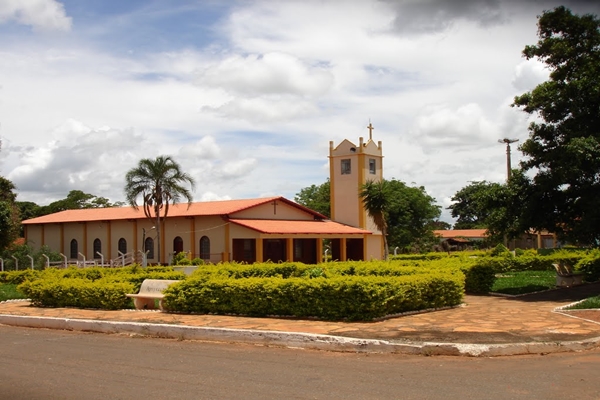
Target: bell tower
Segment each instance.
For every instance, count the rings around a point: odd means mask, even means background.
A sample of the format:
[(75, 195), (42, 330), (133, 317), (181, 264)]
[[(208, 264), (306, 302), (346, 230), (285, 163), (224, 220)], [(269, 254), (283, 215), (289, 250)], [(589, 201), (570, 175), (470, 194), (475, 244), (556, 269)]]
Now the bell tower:
[(376, 145), (372, 138), (373, 127), (371, 123), (366, 127), (369, 131), (369, 139), (365, 142), (361, 136), (357, 145), (346, 139), (334, 148), (334, 142), (330, 141), (329, 161), (330, 165), (330, 188), (331, 220), (374, 232), (378, 232), (377, 228), (365, 209), (362, 201), (359, 196), (361, 186), (368, 181), (380, 181), (383, 177), (383, 165), (382, 144), (380, 140)]

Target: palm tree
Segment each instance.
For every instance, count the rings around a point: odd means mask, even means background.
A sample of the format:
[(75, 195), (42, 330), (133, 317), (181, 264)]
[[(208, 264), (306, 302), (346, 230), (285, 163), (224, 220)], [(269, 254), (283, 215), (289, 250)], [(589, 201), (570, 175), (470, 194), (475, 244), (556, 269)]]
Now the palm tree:
[(387, 213), (389, 206), (388, 183), (386, 180), (374, 181), (367, 181), (367, 182), (360, 187), (359, 197), (361, 198), (364, 207), (368, 214), (372, 217), (375, 224), (382, 234), (384, 246), (384, 259), (387, 260), (389, 252), (387, 240)]
[(177, 203), (181, 198), (185, 198), (189, 206), (192, 201), (192, 193), (183, 185), (187, 183), (194, 189), (195, 182), (193, 178), (186, 173), (182, 172), (180, 165), (169, 156), (160, 156), (155, 159), (143, 159), (139, 161), (138, 166), (128, 171), (126, 177), (125, 193), (128, 204), (137, 210), (138, 206), (137, 202), (138, 196), (142, 197), (144, 213), (148, 219), (154, 220), (156, 229), (158, 245), (158, 260), (161, 261), (161, 221), (168, 216), (169, 205)]

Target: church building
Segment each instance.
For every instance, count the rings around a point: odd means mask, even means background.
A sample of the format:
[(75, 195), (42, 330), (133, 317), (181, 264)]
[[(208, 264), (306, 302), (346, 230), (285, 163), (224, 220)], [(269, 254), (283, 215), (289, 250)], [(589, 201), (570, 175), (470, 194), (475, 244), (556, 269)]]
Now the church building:
[[(359, 196), (360, 186), (368, 180), (382, 180), (382, 146), (371, 141), (373, 125), (369, 124), (369, 140), (365, 142), (361, 136), (357, 145), (345, 139), (336, 147), (330, 142), (331, 219), (283, 197), (276, 197), (221, 201), (187, 203), (170, 206), (167, 218), (163, 219), (159, 244), (153, 221), (146, 218), (141, 206), (137, 211), (131, 207), (103, 208), (68, 210), (23, 221), (26, 242), (35, 249), (45, 246), (63, 255), (71, 263), (93, 260), (107, 265), (111, 259), (115, 265), (126, 258), (140, 261), (144, 252), (149, 263), (169, 264), (175, 254), (183, 251), (211, 263), (234, 261), (249, 263), (267, 261), (297, 261), (310, 264), (322, 262), (326, 242), (333, 260), (360, 260), (383, 259), (383, 239), (365, 209)], [(162, 251), (158, 260), (158, 245)]]

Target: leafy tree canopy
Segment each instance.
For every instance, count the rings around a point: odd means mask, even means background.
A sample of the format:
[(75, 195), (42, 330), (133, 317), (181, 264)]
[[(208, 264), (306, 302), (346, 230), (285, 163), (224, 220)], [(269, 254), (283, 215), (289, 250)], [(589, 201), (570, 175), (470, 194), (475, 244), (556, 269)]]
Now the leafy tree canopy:
[(14, 193), (15, 187), (11, 181), (3, 177), (0, 177), (0, 250), (3, 250), (12, 244), (19, 234), (19, 211), (15, 204), (16, 193)]
[(125, 203), (119, 202), (115, 203), (111, 203), (108, 199), (90, 194), (84, 192), (80, 190), (73, 190), (68, 193), (66, 198), (51, 203), (43, 208), (40, 215), (44, 215), (61, 211), (75, 209), (103, 208), (107, 207), (121, 206)]
[[(385, 194), (384, 199), (386, 203), (385, 217), (387, 232), (387, 240), (391, 248), (399, 247), (404, 250), (410, 248), (425, 250), (430, 248), (430, 244), (436, 241), (431, 232), (436, 229), (443, 229), (443, 223), (437, 220), (440, 215), (440, 207), (435, 204), (435, 199), (428, 195), (423, 187), (411, 187), (396, 179), (391, 180), (384, 180), (381, 189)], [(329, 192), (330, 184), (329, 180), (320, 185), (312, 185), (301, 190), (294, 198), (296, 202), (323, 214), (329, 216), (330, 202)]]
[[(185, 198), (189, 205), (193, 199), (191, 191), (185, 186), (190, 185), (193, 191), (195, 183), (193, 177), (183, 171), (180, 165), (169, 156), (160, 156), (155, 159), (143, 159), (139, 161), (138, 165), (127, 172), (124, 191), (128, 202), (133, 208), (138, 209), (138, 198), (141, 197), (143, 209), (147, 218), (155, 222), (158, 243), (160, 243), (161, 231), (161, 220), (167, 217), (170, 205), (178, 202), (181, 198)], [(161, 260), (161, 250), (159, 245), (158, 250), (158, 259)]]
[(535, 211), (528, 218), (532, 228), (539, 230), (545, 229), (557, 233), (559, 237), (576, 243), (596, 245), (600, 244), (600, 208), (597, 200), (600, 196), (600, 78), (600, 20), (595, 16), (587, 14), (582, 16), (573, 15), (570, 10), (562, 6), (543, 13), (538, 19), (538, 31), (539, 41), (534, 45), (526, 46), (522, 54), (528, 59), (536, 59), (544, 63), (550, 72), (549, 80), (539, 85), (529, 92), (515, 97), (513, 105), (532, 115), (536, 119), (529, 126), (529, 139), (519, 148), (527, 158), (520, 165), (531, 179), (524, 178), (522, 183), (528, 187), (527, 209)]
[(453, 229), (478, 229), (487, 228), (489, 223), (488, 219), (493, 211), (493, 205), (497, 206), (501, 201), (500, 191), (503, 189), (501, 184), (484, 181), (474, 181), (457, 192), (451, 199), (454, 203), (447, 208), (451, 211), (452, 218), (457, 218)]
[(295, 202), (320, 213), (330, 218), (330, 183), (328, 178), (327, 181), (320, 185), (314, 185), (301, 189), (294, 198)]

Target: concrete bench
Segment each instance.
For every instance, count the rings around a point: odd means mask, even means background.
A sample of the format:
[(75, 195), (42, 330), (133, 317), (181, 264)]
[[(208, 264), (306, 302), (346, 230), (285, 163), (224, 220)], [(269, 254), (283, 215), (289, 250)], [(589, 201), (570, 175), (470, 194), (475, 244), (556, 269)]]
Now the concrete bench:
[(573, 272), (571, 268), (563, 264), (553, 264), (556, 271), (556, 287), (568, 287), (576, 285), (579, 285), (583, 283), (583, 274), (579, 273)]
[(163, 302), (164, 295), (162, 292), (170, 285), (182, 281), (178, 280), (169, 280), (145, 279), (140, 288), (139, 293), (135, 294), (126, 294), (127, 297), (132, 298), (136, 309), (155, 309), (155, 300), (159, 300), (159, 304), (160, 310), (165, 310)]

